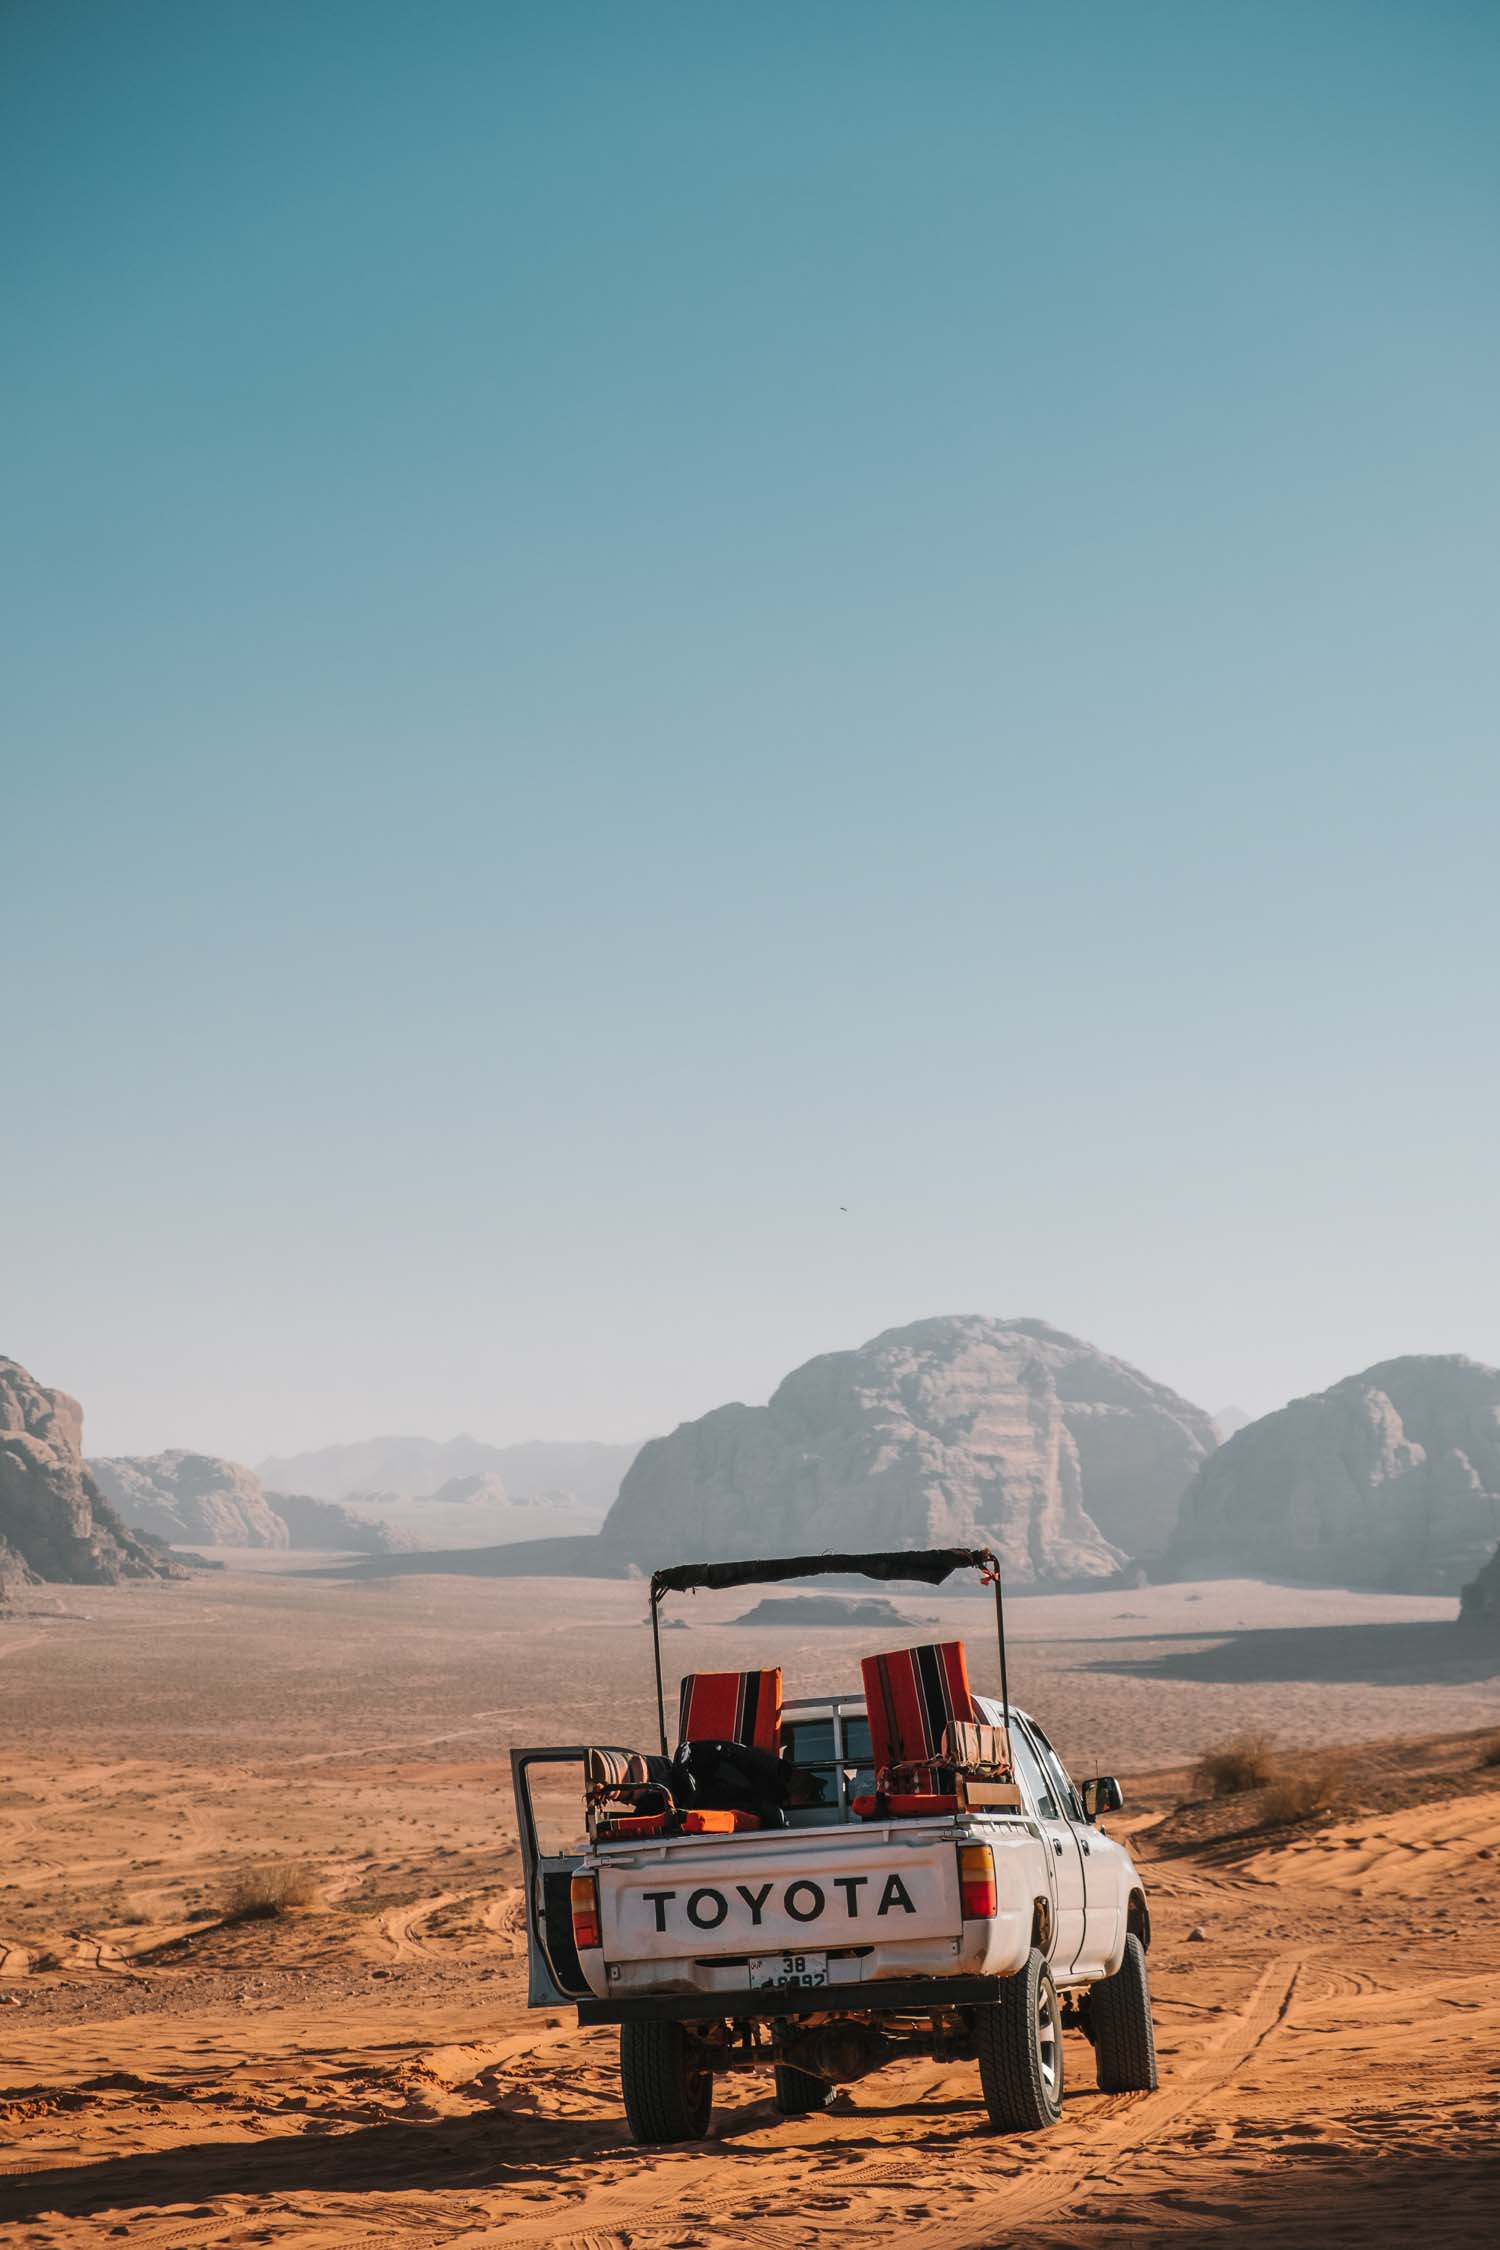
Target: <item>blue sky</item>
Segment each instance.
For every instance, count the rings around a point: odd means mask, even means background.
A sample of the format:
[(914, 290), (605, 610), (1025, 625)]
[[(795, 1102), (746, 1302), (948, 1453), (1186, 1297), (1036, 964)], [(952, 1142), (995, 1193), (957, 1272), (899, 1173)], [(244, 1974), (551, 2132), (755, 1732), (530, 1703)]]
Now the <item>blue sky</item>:
[(800, 1359), (935, 1311), (1033, 1313), (1097, 1340), (1199, 1399), (1263, 1409), (1395, 1351), (1460, 1349), (1497, 1360), (1497, 407), (1500, 396), (1500, 13), (1486, 5), (636, 6), (18, 0), (0, 17), (4, 598), (10, 651), (0, 691), (0, 917), (8, 976), (2, 1349), (84, 1398), (98, 1450), (194, 1445), (245, 1456), (388, 1429), (633, 1437), (771, 1385)]

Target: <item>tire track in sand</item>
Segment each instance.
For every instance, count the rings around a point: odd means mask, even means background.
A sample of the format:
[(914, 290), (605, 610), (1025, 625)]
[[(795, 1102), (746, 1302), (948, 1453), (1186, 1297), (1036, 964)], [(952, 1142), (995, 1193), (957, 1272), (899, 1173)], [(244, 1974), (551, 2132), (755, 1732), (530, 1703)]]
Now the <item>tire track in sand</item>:
[[(986, 2250), (1000, 2229), (1058, 2214), (1086, 2190), (1097, 2190), (1116, 2160), (1164, 2136), (1241, 2074), (1288, 2018), (1304, 1964), (1300, 1958), (1283, 1957), (1267, 1966), (1239, 2009), (1159, 2093), (1100, 2097), (1071, 2129), (1067, 2117), (1050, 2134), (1014, 2141), (992, 2138), (981, 2130), (926, 2163), (916, 2149), (893, 2150), (834, 2172), (820, 2167), (832, 2121), (821, 2117), (775, 2127), (787, 2167), (786, 2189), (771, 2208), (759, 2209), (743, 2178), (721, 2188), (734, 2141), (640, 2154), (638, 2169), (619, 2188), (593, 2187), (587, 2196), (588, 2224), (570, 2230), (566, 2208), (454, 2234), (448, 2250), (509, 2250), (509, 2245), (548, 2244), (555, 2250), (613, 2250), (625, 2240), (644, 2250), (695, 2233), (700, 2241), (744, 2243), (758, 2250), (798, 2250), (846, 2234), (872, 2240), (897, 2231), (909, 2250)], [(925, 2204), (931, 2216), (896, 2214), (892, 2194), (908, 2207)], [(868, 2221), (858, 2207), (869, 2198)]]

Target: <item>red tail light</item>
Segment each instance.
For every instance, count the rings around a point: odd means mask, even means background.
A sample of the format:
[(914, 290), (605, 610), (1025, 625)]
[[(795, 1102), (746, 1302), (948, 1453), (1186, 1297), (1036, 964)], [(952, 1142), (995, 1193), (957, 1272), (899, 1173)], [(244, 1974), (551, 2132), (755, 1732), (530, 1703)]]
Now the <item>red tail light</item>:
[(575, 1943), (579, 1951), (599, 1948), (601, 1944), (600, 1912), (597, 1878), (592, 1875), (574, 1875), (570, 1885), (570, 1910)]
[(995, 1918), (998, 1910), (996, 1873), (992, 1849), (988, 1844), (959, 1845), (957, 1852), (963, 1916), (964, 1920), (986, 1920)]

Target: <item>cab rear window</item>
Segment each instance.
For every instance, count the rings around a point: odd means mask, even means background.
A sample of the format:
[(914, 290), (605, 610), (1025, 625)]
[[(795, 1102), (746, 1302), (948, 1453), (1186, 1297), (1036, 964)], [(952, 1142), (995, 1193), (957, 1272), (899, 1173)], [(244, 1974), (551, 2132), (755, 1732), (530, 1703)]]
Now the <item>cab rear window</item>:
[(852, 1715), (837, 1724), (832, 1716), (788, 1721), (783, 1730), (783, 1740), (790, 1761), (817, 1784), (817, 1804), (842, 1810), (851, 1796), (872, 1792), (874, 1783), (869, 1725), (865, 1717)]

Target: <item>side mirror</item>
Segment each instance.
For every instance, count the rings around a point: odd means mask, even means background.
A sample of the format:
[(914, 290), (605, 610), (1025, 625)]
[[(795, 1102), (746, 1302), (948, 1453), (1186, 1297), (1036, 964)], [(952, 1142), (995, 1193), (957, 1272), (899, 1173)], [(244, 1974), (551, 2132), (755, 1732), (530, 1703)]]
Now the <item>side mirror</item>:
[(1081, 1792), (1086, 1816), (1091, 1823), (1107, 1813), (1123, 1810), (1123, 1794), (1118, 1780), (1112, 1776), (1102, 1776), (1083, 1782)]

